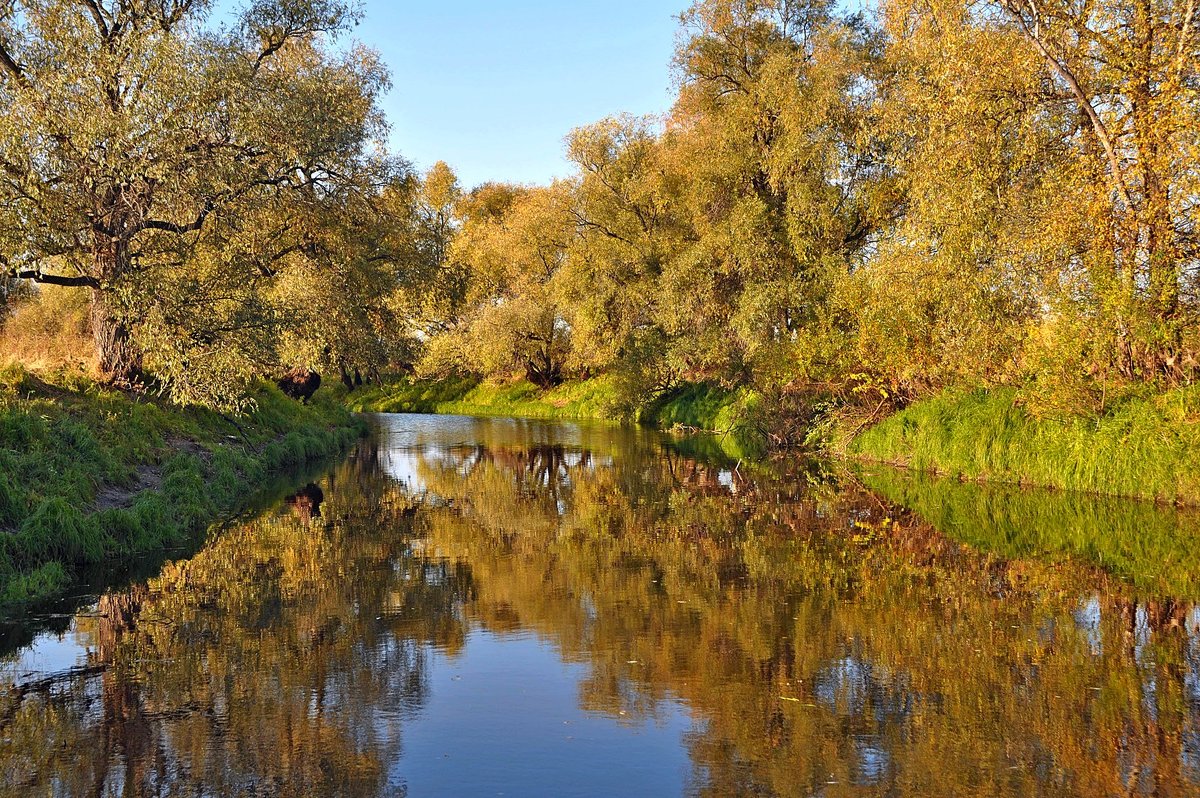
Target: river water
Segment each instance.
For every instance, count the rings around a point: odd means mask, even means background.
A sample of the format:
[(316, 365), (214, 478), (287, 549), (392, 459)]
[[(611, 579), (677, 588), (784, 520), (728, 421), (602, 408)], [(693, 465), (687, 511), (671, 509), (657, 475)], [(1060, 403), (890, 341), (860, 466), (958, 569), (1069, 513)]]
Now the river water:
[(852, 472), (799, 461), (758, 464), (730, 462), (706, 439), (671, 440), (644, 430), (498, 419), (388, 415), (353, 454), (263, 513), (215, 530), (199, 551), (164, 564), (152, 577), (109, 587), (57, 615), (7, 624), (0, 662), (0, 789), (5, 796), (422, 796), (426, 795), (1089, 796), (1200, 794), (1200, 626), (1196, 516), (1145, 504), (924, 480), (887, 471)]

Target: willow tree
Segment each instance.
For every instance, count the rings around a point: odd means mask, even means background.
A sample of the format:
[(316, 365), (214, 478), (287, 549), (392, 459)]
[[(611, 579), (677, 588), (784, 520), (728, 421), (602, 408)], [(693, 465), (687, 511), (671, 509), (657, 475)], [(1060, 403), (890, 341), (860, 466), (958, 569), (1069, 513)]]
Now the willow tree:
[(696, 344), (689, 358), (697, 367), (734, 374), (778, 372), (779, 379), (788, 379), (803, 338), (821, 319), (831, 276), (848, 271), (863, 261), (870, 237), (889, 211), (886, 174), (868, 130), (875, 96), (872, 41), (858, 19), (839, 18), (832, 3), (797, 3), (774, 0), (701, 0), (685, 13), (676, 64), (681, 83), (665, 141), (686, 188), (680, 200), (689, 210), (694, 236), (663, 273), (664, 307), (675, 311), (663, 323), (682, 340)]
[(1196, 234), (1200, 213), (1200, 182), (1195, 164), (1200, 152), (1200, 40), (1195, 0), (1106, 0), (1082, 5), (1063, 1), (996, 0), (990, 7), (1028, 42), (1028, 51), (1042, 61), (1051, 90), (1044, 93), (1041, 106), (1051, 112), (1070, 108), (1078, 121), (1068, 137), (1077, 158), (1076, 180), (1090, 188), (1091, 234), (1086, 244), (1089, 290), (1095, 291), (1099, 325), (1113, 329), (1112, 364), (1125, 377), (1152, 380), (1190, 378), (1197, 372), (1196, 341), (1186, 340), (1197, 321), (1197, 270), (1200, 266), (1200, 241)]
[[(10, 277), (90, 291), (95, 344), (101, 372), (115, 383), (139, 380), (144, 363), (138, 325), (167, 297), (188, 314), (180, 334), (200, 342), (218, 340), (229, 319), (205, 330), (216, 315), (204, 311), (207, 285), (242, 287), (277, 273), (271, 261), (233, 255), (238, 241), (253, 238), (256, 244), (241, 251), (263, 251), (261, 243), (279, 239), (279, 252), (304, 248), (291, 234), (286, 206), (293, 196), (307, 202), (340, 190), (382, 123), (373, 102), (387, 77), (372, 53), (354, 48), (333, 53), (327, 43), (358, 20), (355, 6), (336, 0), (252, 0), (232, 27), (212, 26), (209, 0), (5, 0), (0, 3), (0, 101), (7, 111), (0, 120), (0, 268)], [(261, 326), (262, 319), (240, 318), (237, 326)], [(266, 204), (278, 212), (255, 215)]]
[(418, 179), (410, 180), (389, 193), (386, 199), (388, 212), (397, 224), (397, 265), (400, 286), (391, 300), (413, 341), (443, 333), (452, 322), (462, 303), (467, 287), (467, 269), (450, 255), (451, 246), (462, 225), (462, 208), (465, 198), (455, 173), (446, 163), (438, 161)]
[(483, 375), (523, 376), (542, 388), (560, 384), (572, 350), (571, 332), (562, 298), (563, 267), (575, 233), (575, 222), (571, 214), (573, 185), (561, 180), (545, 188), (488, 185), (464, 202), (464, 223), (447, 256), (465, 270), (465, 288), (460, 307), (445, 331), (430, 341), (421, 369), (433, 373), (456, 368)]
[(576, 166), (578, 175), (568, 213), (575, 226), (558, 284), (572, 338), (571, 368), (583, 373), (614, 368), (632, 381), (630, 392), (642, 397), (649, 391), (667, 388), (675, 376), (665, 357), (670, 345), (657, 319), (659, 279), (666, 261), (674, 254), (685, 231), (679, 224), (673, 200), (679, 189), (674, 185), (675, 173), (662, 162), (656, 124), (651, 120), (619, 115), (572, 131), (567, 141), (567, 155)]

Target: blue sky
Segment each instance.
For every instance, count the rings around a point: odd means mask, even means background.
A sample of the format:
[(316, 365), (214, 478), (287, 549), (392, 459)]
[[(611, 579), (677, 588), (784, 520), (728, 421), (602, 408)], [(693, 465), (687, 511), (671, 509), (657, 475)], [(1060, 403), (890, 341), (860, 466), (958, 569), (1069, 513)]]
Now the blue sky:
[(383, 103), (392, 125), (392, 145), (422, 168), (441, 158), (453, 166), (466, 186), (489, 180), (542, 182), (567, 173), (563, 139), (571, 129), (617, 112), (662, 113), (670, 105), (670, 67), (678, 15), (687, 0), (541, 0), (429, 2), (370, 0), (357, 36), (380, 51), (392, 72), (393, 88)]
[(668, 110), (672, 97), (670, 67), (678, 16), (690, 0), (457, 0), (453, 2), (398, 0), (366, 0), (365, 19), (354, 35), (379, 51), (392, 72), (393, 87), (382, 103), (391, 124), (391, 146), (421, 169), (445, 159), (467, 187), (489, 180), (541, 183), (568, 173), (563, 141), (569, 130), (615, 113), (658, 114)]

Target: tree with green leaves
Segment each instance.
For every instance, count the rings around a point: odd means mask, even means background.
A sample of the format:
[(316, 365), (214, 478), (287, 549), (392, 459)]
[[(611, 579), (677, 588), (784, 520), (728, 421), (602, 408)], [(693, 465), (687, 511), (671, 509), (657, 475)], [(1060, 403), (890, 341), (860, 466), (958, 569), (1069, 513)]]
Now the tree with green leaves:
[(256, 339), (269, 342), (277, 321), (255, 288), (276, 278), (289, 258), (311, 247), (303, 231), (292, 228), (293, 210), (359, 189), (352, 182), (367, 169), (384, 122), (374, 102), (388, 78), (375, 53), (357, 46), (334, 50), (329, 42), (358, 21), (356, 6), (336, 0), (253, 0), (232, 27), (214, 27), (208, 0), (6, 0), (0, 4), (0, 100), (8, 111), (0, 121), (0, 265), (6, 276), (89, 291), (99, 370), (118, 384), (140, 381), (145, 371), (168, 373), (178, 381), (223, 353)]
[(470, 199), (463, 228), (448, 255), (467, 269), (466, 286), (460, 309), (445, 332), (431, 341), (422, 366), (425, 372), (438, 373), (457, 368), (484, 375), (499, 374), (524, 376), (539, 387), (552, 387), (562, 381), (571, 351), (571, 329), (565, 315), (560, 286), (563, 266), (575, 232), (575, 222), (571, 214), (572, 185), (561, 181), (546, 188), (487, 187)]

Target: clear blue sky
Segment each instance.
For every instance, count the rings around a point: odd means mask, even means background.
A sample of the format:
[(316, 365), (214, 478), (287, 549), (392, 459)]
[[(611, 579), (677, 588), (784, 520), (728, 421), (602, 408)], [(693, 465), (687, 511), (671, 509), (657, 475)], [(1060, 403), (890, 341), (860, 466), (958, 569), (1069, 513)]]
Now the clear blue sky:
[[(569, 130), (615, 113), (658, 114), (670, 108), (671, 65), (678, 15), (691, 0), (422, 0), (365, 0), (366, 16), (355, 37), (378, 50), (391, 70), (393, 87), (382, 103), (391, 124), (391, 147), (423, 169), (442, 159), (451, 165), (467, 187), (489, 180), (541, 183), (568, 173), (563, 141)], [(241, 4), (224, 0), (217, 8)]]
[(467, 186), (489, 179), (541, 183), (567, 172), (562, 138), (573, 128), (619, 112), (639, 114), (660, 113), (670, 107), (670, 65), (677, 25), (675, 17), (688, 0), (461, 0), (451, 2), (368, 0), (359, 38), (379, 50), (392, 71), (393, 87), (384, 105), (392, 125), (392, 145), (422, 168), (440, 159), (449, 162)]

